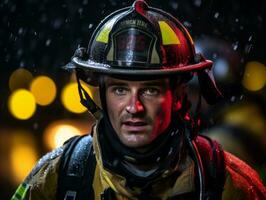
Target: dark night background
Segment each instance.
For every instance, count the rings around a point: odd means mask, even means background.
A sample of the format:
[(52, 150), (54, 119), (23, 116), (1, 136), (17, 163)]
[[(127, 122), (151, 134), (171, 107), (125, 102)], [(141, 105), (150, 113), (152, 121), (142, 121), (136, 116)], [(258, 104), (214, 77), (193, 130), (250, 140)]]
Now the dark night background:
[[(127, 0), (56, 0), (58, 1), (46, 0), (41, 1), (33, 0), (1, 0), (0, 5), (0, 19), (1, 21), (0, 32), (0, 128), (5, 127), (16, 126), (30, 129), (34, 132), (38, 132), (40, 139), (42, 134), (41, 130), (50, 122), (59, 118), (65, 117), (78, 119), (85, 117), (82, 115), (77, 115), (70, 113), (59, 106), (60, 103), (58, 99), (50, 106), (38, 109), (33, 118), (25, 121), (21, 121), (17, 120), (10, 115), (7, 108), (7, 100), (10, 93), (8, 85), (8, 81), (10, 76), (13, 71), (19, 68), (24, 68), (30, 70), (34, 76), (41, 74), (49, 75), (55, 80), (59, 89), (68, 81), (69, 77), (68, 73), (63, 71), (60, 67), (67, 63), (78, 46), (87, 46), (91, 34), (101, 19), (113, 11), (120, 8), (131, 5), (133, 1)], [(265, 33), (266, 21), (265, 17), (266, 13), (266, 4), (264, 0), (243, 1), (237, 0), (233, 1), (203, 0), (146, 0), (151, 5), (166, 10), (179, 19), (188, 29), (195, 41), (211, 38), (212, 42), (219, 41), (228, 46), (232, 54), (228, 55), (229, 61), (231, 55), (237, 58), (234, 62), (233, 78), (228, 82), (229, 86), (224, 83), (220, 83), (229, 100), (233, 95), (240, 97), (249, 93), (240, 86), (240, 80), (243, 73), (243, 68), (248, 61), (257, 61), (266, 65), (266, 44)], [(9, 180), (1, 180), (1, 173), (0, 175), (0, 199), (8, 199), (13, 192), (16, 186)], [(207, 52), (207, 58), (212, 59), (224, 52)], [(252, 95), (262, 96), (263, 102), (265, 99), (265, 86), (264, 89)], [(32, 126), (37, 123), (38, 128)], [(0, 164), (0, 174), (1, 172), (1, 162)]]

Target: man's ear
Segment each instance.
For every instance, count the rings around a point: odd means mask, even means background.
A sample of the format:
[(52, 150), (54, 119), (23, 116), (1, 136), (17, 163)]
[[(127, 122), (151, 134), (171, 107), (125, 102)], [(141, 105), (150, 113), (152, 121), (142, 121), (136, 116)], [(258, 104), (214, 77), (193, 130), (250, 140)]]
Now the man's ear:
[(184, 84), (178, 84), (175, 88), (175, 90), (173, 92), (173, 111), (175, 112), (179, 111), (182, 107), (183, 98), (185, 97), (185, 93), (187, 86)]

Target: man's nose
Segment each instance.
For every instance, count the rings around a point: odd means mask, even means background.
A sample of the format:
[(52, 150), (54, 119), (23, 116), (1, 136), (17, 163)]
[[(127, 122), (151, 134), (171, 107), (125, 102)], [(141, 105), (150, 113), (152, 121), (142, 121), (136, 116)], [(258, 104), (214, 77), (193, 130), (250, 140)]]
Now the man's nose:
[(144, 106), (142, 102), (140, 100), (138, 96), (139, 95), (133, 95), (130, 100), (127, 106), (126, 105), (126, 110), (127, 112), (132, 114), (139, 113), (144, 111)]

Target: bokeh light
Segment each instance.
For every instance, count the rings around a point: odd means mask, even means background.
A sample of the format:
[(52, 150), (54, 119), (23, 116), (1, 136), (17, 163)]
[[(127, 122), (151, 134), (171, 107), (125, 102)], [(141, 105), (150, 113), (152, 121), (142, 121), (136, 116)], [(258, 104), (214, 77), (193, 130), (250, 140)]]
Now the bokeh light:
[(11, 151), (11, 158), (10, 156), (11, 161), (11, 165), (13, 170), (14, 180), (14, 181), (18, 183), (22, 181), (30, 171), (36, 163), (37, 159), (37, 157), (35, 149), (33, 149), (33, 147), (26, 145), (18, 144), (14, 146)]
[(265, 118), (263, 114), (263, 112), (257, 105), (251, 103), (247, 104), (237, 104), (233, 106), (230, 107), (230, 108), (225, 115), (223, 121), (227, 124), (244, 128), (250, 131), (254, 134), (261, 135), (263, 139), (264, 138), (265, 138), (264, 134), (266, 129), (265, 124)]
[(65, 141), (72, 137), (76, 135), (81, 135), (81, 130), (78, 128), (70, 124), (62, 122), (63, 123), (55, 123), (50, 125), (46, 130), (44, 136), (44, 141), (49, 150), (62, 146)]
[(10, 112), (14, 117), (19, 119), (24, 120), (31, 118), (34, 113), (36, 109), (36, 102), (34, 97), (32, 93), (31, 93), (27, 90), (23, 89), (19, 89), (19, 90), (14, 91), (10, 96), (8, 100), (8, 107)]
[(254, 61), (250, 62), (248, 62), (246, 66), (242, 82), (242, 84), (247, 90), (252, 91), (258, 91), (262, 89), (265, 85), (266, 81), (266, 68), (262, 63)]
[[(61, 100), (65, 108), (71, 112), (76, 113), (82, 113), (86, 111), (87, 109), (80, 103), (80, 99), (78, 91), (78, 84), (76, 83), (69, 83), (63, 88), (61, 96)], [(87, 85), (86, 85), (82, 83), (82, 87), (86, 90), (89, 95), (92, 96), (91, 93), (91, 92)]]
[(30, 84), (33, 78), (33, 76), (30, 71), (27, 70), (23, 68), (18, 68), (20, 69), (15, 70), (11, 75), (9, 79), (9, 87), (11, 91), (13, 91), (20, 88), (24, 88), (27, 89)]
[(32, 82), (30, 86), (30, 90), (35, 97), (36, 101), (36, 103), (42, 106), (45, 106), (51, 104), (54, 100), (56, 96), (56, 85), (52, 79), (46, 76), (37, 76)]
[[(4, 167), (5, 176), (9, 176), (13, 183), (18, 184), (25, 179), (36, 163), (38, 159), (39, 155), (37, 146), (36, 141), (32, 133), (24, 129), (11, 128), (13, 129), (4, 129), (0, 130), (1, 135), (1, 139), (5, 140), (0, 143), (6, 147), (2, 149), (1, 153), (4, 153), (4, 155), (5, 161), (1, 160), (1, 164), (2, 162)], [(5, 169), (8, 165), (9, 167)]]
[(228, 68), (230, 68), (229, 64), (226, 59), (220, 58), (218, 59), (214, 62), (214, 69), (213, 69), (215, 77), (217, 77), (219, 79), (227, 79), (225, 78), (229, 75), (227, 74), (230, 73), (230, 69)]

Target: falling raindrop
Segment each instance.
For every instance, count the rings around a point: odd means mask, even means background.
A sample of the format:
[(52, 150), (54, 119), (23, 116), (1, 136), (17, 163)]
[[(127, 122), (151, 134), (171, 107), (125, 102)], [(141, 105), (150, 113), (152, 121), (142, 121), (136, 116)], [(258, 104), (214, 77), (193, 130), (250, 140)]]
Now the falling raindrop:
[(195, 0), (194, 3), (195, 6), (200, 7), (202, 3), (202, 1), (200, 0)]
[(17, 56), (20, 57), (21, 57), (21, 56), (23, 53), (23, 49), (21, 48), (17, 50)]
[(38, 129), (39, 125), (38, 123), (34, 123), (33, 125), (33, 129), (36, 130)]
[(249, 44), (245, 46), (245, 52), (246, 54), (250, 53), (251, 50), (253, 46), (252, 44)]
[(79, 8), (78, 11), (78, 12), (81, 16), (83, 12), (83, 8)]
[(16, 5), (13, 5), (10, 10), (13, 14), (16, 10)]
[(88, 4), (88, 0), (84, 0), (83, 3), (83, 5), (87, 5)]
[(45, 44), (46, 46), (50, 46), (51, 42), (51, 39), (47, 39)]
[(238, 43), (238, 41), (232, 44), (233, 50), (237, 50), (238, 46), (239, 41)]
[(230, 100), (231, 102), (235, 102), (236, 101), (236, 97), (234, 96), (232, 96)]
[(192, 26), (192, 24), (190, 22), (186, 21), (185, 20), (183, 24), (185, 24), (183, 25), (189, 28), (193, 27)]
[(9, 61), (11, 57), (10, 54), (7, 54), (5, 57), (5, 61), (8, 62)]
[(173, 10), (177, 10), (178, 8), (178, 2), (174, 1), (170, 1), (169, 6), (170, 4), (170, 6)]
[(214, 18), (218, 18), (219, 16), (219, 12), (216, 12), (214, 16)]
[(20, 67), (25, 67), (25, 62), (23, 61), (20, 62)]
[(62, 19), (58, 18), (54, 21), (53, 26), (55, 29), (59, 29), (61, 27), (62, 23)]
[(23, 30), (24, 31), (22, 27), (20, 28), (19, 29), (18, 33), (19, 35), (23, 34)]

